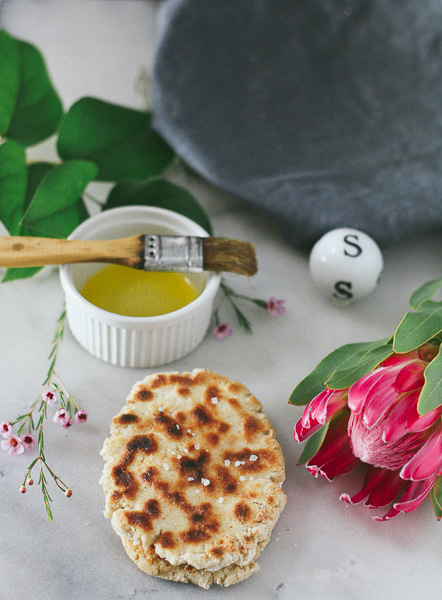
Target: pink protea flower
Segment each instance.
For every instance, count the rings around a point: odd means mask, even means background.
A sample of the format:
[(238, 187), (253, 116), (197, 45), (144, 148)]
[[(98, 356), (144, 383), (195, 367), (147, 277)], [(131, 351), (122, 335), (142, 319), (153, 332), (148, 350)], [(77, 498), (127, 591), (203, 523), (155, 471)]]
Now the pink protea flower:
[(278, 300), (273, 297), (266, 303), (266, 306), (268, 313), (272, 316), (278, 317), (286, 312), (285, 306), (284, 308), (285, 300), (278, 299), (280, 300)]
[(418, 507), (430, 493), (438, 476), (442, 475), (442, 405), (420, 417), (416, 406), (424, 383), (424, 371), (439, 350), (436, 346), (426, 345), (418, 350), (400, 355), (394, 354), (382, 362), (379, 367), (358, 380), (347, 390), (325, 390), (316, 396), (305, 408), (302, 416), (295, 426), (295, 441), (302, 442), (328, 423), (328, 430), (318, 450), (306, 464), (307, 469), (315, 476), (320, 475), (332, 481), (335, 476), (347, 473), (362, 463), (366, 468), (364, 483), (360, 491), (354, 495), (342, 494), (340, 499), (351, 504), (364, 503), (368, 508), (390, 507), (384, 516), (374, 518), (381, 521), (388, 520), (402, 512), (407, 513)]
[(218, 323), (214, 329), (213, 334), (218, 340), (222, 340), (228, 337), (232, 334), (232, 330), (228, 323)]
[(21, 440), (23, 445), (26, 450), (32, 450), (36, 444), (37, 443), (33, 436), (29, 433), (22, 436)]
[(10, 455), (18, 455), (24, 453), (24, 447), (21, 440), (18, 436), (11, 435), (8, 439), (6, 439), (1, 442), (1, 446), (3, 450), (8, 450)]

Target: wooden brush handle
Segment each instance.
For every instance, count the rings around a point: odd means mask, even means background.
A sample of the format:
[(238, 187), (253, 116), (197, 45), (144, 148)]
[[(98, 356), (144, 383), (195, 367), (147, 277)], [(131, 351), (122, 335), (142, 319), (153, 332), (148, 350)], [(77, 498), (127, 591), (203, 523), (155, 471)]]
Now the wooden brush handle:
[(143, 268), (144, 258), (144, 235), (138, 235), (132, 237), (114, 240), (70, 240), (46, 238), (12, 236), (8, 237), (0, 237), (0, 267), (25, 267), (88, 262), (103, 262), (120, 264), (137, 268)]

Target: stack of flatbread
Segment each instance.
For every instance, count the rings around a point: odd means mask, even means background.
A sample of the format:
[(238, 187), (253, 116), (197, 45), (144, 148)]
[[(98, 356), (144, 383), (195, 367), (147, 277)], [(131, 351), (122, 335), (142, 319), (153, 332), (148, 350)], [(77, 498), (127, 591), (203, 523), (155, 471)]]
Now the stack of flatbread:
[(134, 385), (121, 412), (113, 419), (110, 437), (105, 441), (102, 452), (106, 464), (100, 482), (105, 491), (106, 503), (105, 515), (109, 517), (128, 554), (142, 570), (149, 574), (174, 581), (191, 582), (207, 589), (213, 582), (225, 586), (244, 580), (259, 569), (256, 559), (269, 540), (271, 532), (285, 504), (286, 497), (282, 489), (285, 473), (282, 451), (274, 436), (274, 431), (259, 402), (245, 386), (206, 370), (197, 369), (190, 373), (162, 373), (149, 376)]

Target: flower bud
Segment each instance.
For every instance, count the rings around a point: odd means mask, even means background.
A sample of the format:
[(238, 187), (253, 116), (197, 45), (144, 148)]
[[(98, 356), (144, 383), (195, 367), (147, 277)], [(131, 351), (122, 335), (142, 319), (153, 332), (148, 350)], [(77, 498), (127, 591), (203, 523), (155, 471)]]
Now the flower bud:
[(31, 486), (34, 484), (34, 480), (31, 478), (30, 478), (27, 483), (30, 487)]
[(21, 486), (20, 488), (20, 492), (23, 494), (26, 493), (26, 489), (25, 486)]
[(71, 497), (73, 492), (72, 491), (71, 489), (67, 489), (65, 492), (65, 496), (68, 498), (70, 498)]

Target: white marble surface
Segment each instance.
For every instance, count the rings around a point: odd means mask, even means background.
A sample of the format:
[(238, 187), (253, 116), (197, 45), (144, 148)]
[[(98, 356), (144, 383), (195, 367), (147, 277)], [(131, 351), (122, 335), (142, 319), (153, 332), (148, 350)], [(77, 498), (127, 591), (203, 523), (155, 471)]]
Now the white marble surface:
[[(248, 238), (256, 245), (260, 266), (259, 274), (248, 282), (230, 279), (236, 289), (263, 298), (273, 296), (286, 299), (287, 315), (273, 320), (258, 309), (247, 310), (255, 325), (252, 338), (236, 328), (232, 337), (220, 343), (210, 336), (190, 355), (166, 367), (170, 370), (189, 370), (200, 365), (244, 382), (264, 405), (282, 445), (287, 465), (287, 505), (260, 560), (261, 571), (245, 582), (227, 589), (214, 587), (208, 592), (191, 585), (177, 584), (146, 576), (129, 560), (103, 512), (104, 497), (98, 482), (103, 464), (99, 453), (113, 415), (119, 411), (132, 384), (148, 372), (113, 367), (87, 355), (67, 331), (61, 347), (57, 370), (72, 393), (80, 398), (91, 416), (87, 424), (67, 430), (47, 423), (47, 459), (75, 491), (70, 501), (53, 491), (55, 524), (46, 522), (41, 495), (35, 485), (24, 497), (18, 493), (30, 456), (11, 457), (3, 451), (0, 455), (0, 588), (2, 597), (30, 596), (38, 600), (164, 598), (236, 597), (253, 598), (347, 600), (436, 598), (440, 588), (442, 552), (439, 526), (427, 501), (415, 512), (386, 523), (375, 523), (366, 508), (346, 506), (337, 499), (342, 491), (354, 491), (359, 483), (352, 476), (330, 483), (312, 478), (304, 468), (295, 466), (301, 450), (292, 440), (293, 425), (301, 410), (286, 403), (293, 388), (325, 354), (344, 343), (377, 339), (390, 334), (406, 310), (409, 296), (422, 282), (439, 276), (442, 254), (439, 234), (414, 239), (385, 251), (385, 271), (379, 287), (370, 297), (345, 310), (336, 309), (318, 295), (308, 275), (307, 256), (289, 247), (267, 220), (244, 209), (238, 202), (199, 180), (177, 175), (181, 182), (193, 191), (210, 213), (216, 233)], [(154, 52), (156, 3), (139, 1), (11, 0), (0, 2), (0, 24), (12, 33), (36, 44), (44, 53), (53, 79), (66, 107), (87, 94), (135, 107), (141, 102), (134, 83), (140, 68), (151, 68)], [(48, 367), (47, 356), (63, 298), (56, 270), (49, 269), (33, 279), (0, 285), (0, 420), (11, 420), (28, 408), (38, 392)], [(50, 142), (32, 150), (32, 156), (49, 157), (53, 151)]]

